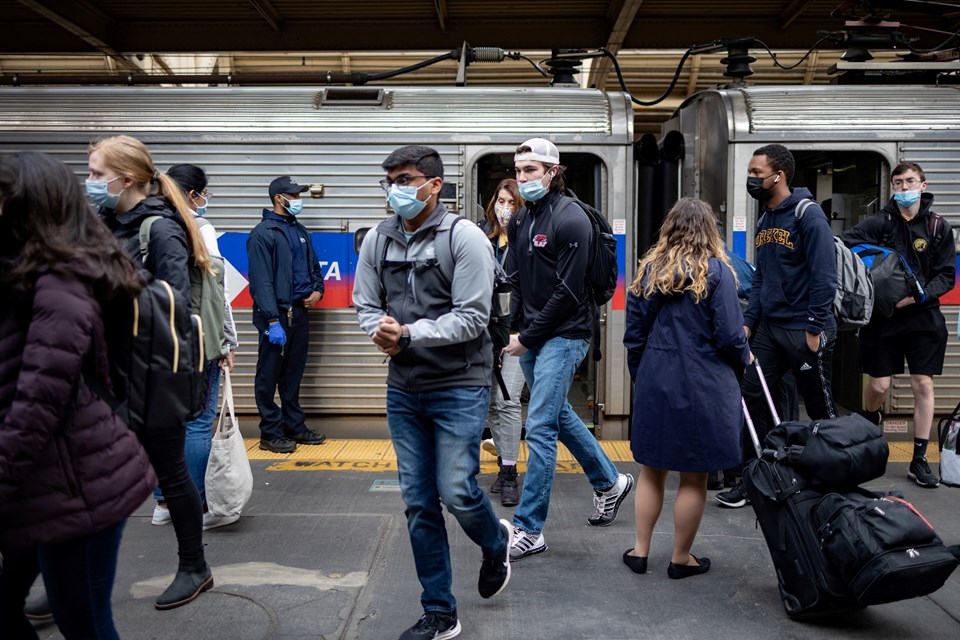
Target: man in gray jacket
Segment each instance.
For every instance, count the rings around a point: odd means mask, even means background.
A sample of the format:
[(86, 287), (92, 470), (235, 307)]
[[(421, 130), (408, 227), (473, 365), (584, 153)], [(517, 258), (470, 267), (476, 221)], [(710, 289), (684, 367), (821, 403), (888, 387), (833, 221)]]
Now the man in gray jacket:
[(443, 165), (437, 150), (416, 144), (395, 150), (382, 164), (388, 175), (381, 183), (394, 214), (364, 237), (355, 276), (353, 298), (361, 326), (379, 349), (390, 357), (387, 381), (387, 414), (390, 433), (397, 457), (401, 492), (405, 503), (409, 535), (422, 591), (423, 617), (401, 636), (401, 640), (456, 637), (461, 632), (452, 585), (450, 554), (441, 503), (445, 504), (470, 538), (482, 548), (483, 557), (478, 584), (479, 595), (487, 599), (503, 590), (510, 578), (509, 552), (513, 530), (510, 522), (498, 520), (486, 495), (479, 489), (475, 477), (479, 470), (479, 445), (487, 411), (492, 373), (492, 345), (486, 329), (491, 309), (494, 263), (491, 245), (479, 227), (447, 211), (439, 199), (443, 181)]

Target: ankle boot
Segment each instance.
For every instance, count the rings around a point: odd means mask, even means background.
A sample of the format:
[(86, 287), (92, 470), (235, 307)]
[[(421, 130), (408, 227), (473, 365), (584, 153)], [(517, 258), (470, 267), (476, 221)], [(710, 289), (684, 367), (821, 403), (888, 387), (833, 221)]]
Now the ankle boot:
[(495, 479), (490, 488), (490, 493), (501, 493), (503, 467), (502, 464), (502, 458), (498, 455), (497, 460), (499, 471)]
[(208, 565), (204, 563), (202, 570), (179, 569), (172, 583), (157, 599), (155, 608), (159, 610), (169, 610), (187, 604), (195, 599), (204, 591), (211, 589), (214, 583), (212, 574)]
[(515, 465), (501, 467), (499, 476), (501, 480), (501, 493), (500, 497), (501, 505), (506, 507), (515, 506), (519, 503), (519, 490), (517, 469)]

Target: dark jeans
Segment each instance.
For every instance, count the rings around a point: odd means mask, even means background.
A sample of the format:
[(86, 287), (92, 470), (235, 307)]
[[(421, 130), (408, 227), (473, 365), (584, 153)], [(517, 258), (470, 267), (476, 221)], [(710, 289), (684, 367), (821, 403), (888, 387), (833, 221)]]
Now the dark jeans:
[[(309, 322), (307, 309), (295, 305), (291, 322), (284, 310), (281, 314), (280, 323), (286, 333), (286, 342), (282, 347), (271, 343), (264, 333), (268, 327), (267, 320), (256, 307), (253, 312), (253, 321), (259, 334), (258, 355), (255, 378), (255, 399), (261, 419), (260, 423), (261, 439), (268, 440), (306, 432), (305, 415), (299, 400), (300, 387), (307, 359), (309, 335)], [(277, 406), (274, 395), (279, 391), (282, 408)]]
[(476, 479), (479, 468), (480, 439), (489, 402), (489, 389), (484, 387), (458, 387), (417, 393), (387, 386), (387, 411), (390, 434), (396, 453), (401, 494), (406, 506), (407, 526), (417, 572), (422, 588), (421, 603), (425, 611), (451, 612), (457, 608), (452, 591), (452, 570), (449, 545), (443, 511), (444, 504), (471, 540), (480, 547), (484, 558), (495, 557), (503, 552), (505, 542), (503, 530), (485, 493), (479, 489)]
[(118, 552), (125, 521), (96, 533), (60, 543), (44, 545), (35, 550), (5, 551), (4, 573), (0, 579), (0, 632), (3, 638), (11, 640), (36, 640), (38, 636), (23, 612), (26, 597), (38, 573), (42, 573), (47, 596), (58, 627), (63, 636), (71, 640), (120, 640), (112, 619), (111, 594), (115, 576)]
[[(792, 371), (798, 391), (803, 400), (807, 413), (812, 420), (837, 417), (831, 391), (833, 351), (836, 340), (836, 330), (832, 329), (821, 333), (820, 348), (815, 354), (806, 344), (805, 331), (772, 326), (762, 320), (751, 339), (751, 349), (762, 368), (767, 385), (775, 394), (786, 371)], [(761, 443), (774, 424), (757, 373), (757, 368), (750, 366), (747, 371), (741, 388)], [(748, 433), (744, 430), (744, 459), (751, 459), (756, 455)]]
[(179, 568), (196, 571), (205, 566), (202, 538), (203, 513), (199, 492), (189, 474), (185, 459), (185, 423), (166, 427), (151, 428), (140, 433), (140, 439), (158, 478), (159, 486), (170, 513), (178, 544)]

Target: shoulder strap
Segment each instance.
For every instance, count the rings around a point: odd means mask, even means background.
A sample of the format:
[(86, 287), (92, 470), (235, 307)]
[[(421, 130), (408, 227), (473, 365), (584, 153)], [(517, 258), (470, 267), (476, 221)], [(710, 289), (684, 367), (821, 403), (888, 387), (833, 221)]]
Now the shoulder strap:
[[(371, 230), (377, 234), (375, 242), (375, 255), (379, 254), (379, 259), (376, 264), (376, 268), (380, 291), (380, 306), (382, 310), (386, 311), (387, 307), (386, 298), (386, 293), (382, 278), (383, 269), (385, 264), (388, 247), (392, 239), (379, 233), (375, 228)], [(377, 247), (382, 242), (382, 247), (378, 251)]]
[(149, 245), (151, 229), (153, 224), (163, 216), (149, 216), (142, 221), (139, 231), (140, 251), (143, 263), (146, 264), (149, 252)]
[(941, 240), (942, 221), (942, 217), (938, 214), (930, 210), (928, 217), (928, 233), (930, 237), (930, 241), (933, 248), (936, 248)]
[(808, 198), (805, 198), (798, 202), (795, 208), (795, 218), (798, 223), (802, 220), (806, 210), (816, 202)]
[[(454, 227), (462, 220), (467, 219), (457, 214), (454, 219), (446, 229), (442, 228), (446, 219), (446, 215), (437, 228), (436, 233), (446, 230), (448, 231), (448, 242), (444, 243), (440, 242), (435, 244), (436, 248), (436, 254), (440, 269), (448, 284), (451, 283), (455, 266), (455, 262), (454, 253), (452, 248)], [(440, 249), (446, 245), (446, 251), (444, 252)]]

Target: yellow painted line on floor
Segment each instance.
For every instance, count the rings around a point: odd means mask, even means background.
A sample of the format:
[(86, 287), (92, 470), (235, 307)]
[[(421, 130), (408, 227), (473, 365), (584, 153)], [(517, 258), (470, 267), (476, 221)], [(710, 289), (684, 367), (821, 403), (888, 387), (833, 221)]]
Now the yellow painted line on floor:
[[(245, 443), (249, 459), (275, 461), (267, 470), (333, 470), (396, 471), (396, 455), (390, 439), (329, 439), (320, 445), (298, 445), (296, 452), (289, 454), (280, 454), (259, 450), (257, 438), (246, 438)], [(605, 440), (598, 443), (613, 462), (633, 462), (629, 442)], [(581, 473), (582, 469), (568, 449), (558, 442), (557, 473)], [(910, 462), (913, 451), (913, 441), (889, 441), (890, 453), (889, 462)], [(480, 450), (481, 474), (497, 472), (496, 457)], [(927, 455), (928, 462), (932, 464), (939, 462), (938, 446), (934, 443), (929, 443)], [(527, 452), (526, 442), (521, 442), (518, 471), (522, 472), (526, 470)]]

